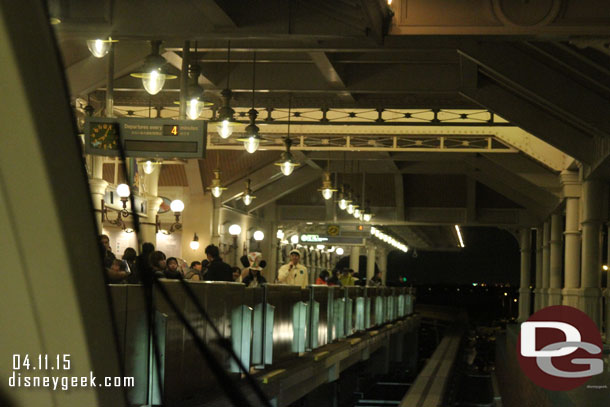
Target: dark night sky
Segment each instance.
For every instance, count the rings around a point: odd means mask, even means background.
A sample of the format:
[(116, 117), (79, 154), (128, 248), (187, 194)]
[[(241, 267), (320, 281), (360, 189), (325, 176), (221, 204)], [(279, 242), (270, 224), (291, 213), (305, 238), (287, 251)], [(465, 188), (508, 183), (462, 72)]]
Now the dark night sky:
[(474, 282), (497, 283), (508, 283), (518, 286), (520, 270), (520, 258), (518, 242), (509, 232), (496, 228), (478, 227), (462, 228), (466, 247), (457, 252), (430, 252), (418, 251), (418, 255), (415, 259), (411, 250), (407, 253), (392, 252), (388, 259), (388, 281), (395, 280), (401, 275), (407, 277), (407, 284), (470, 284)]

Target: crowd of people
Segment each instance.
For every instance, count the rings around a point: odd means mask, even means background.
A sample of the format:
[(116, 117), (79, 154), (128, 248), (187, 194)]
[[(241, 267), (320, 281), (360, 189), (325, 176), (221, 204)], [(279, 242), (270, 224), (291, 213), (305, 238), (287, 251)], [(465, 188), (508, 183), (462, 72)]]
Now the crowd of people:
[[(100, 235), (100, 246), (102, 251), (104, 266), (110, 283), (128, 283), (133, 284), (142, 283), (146, 277), (173, 279), (184, 279), (194, 281), (217, 281), (240, 282), (249, 287), (256, 287), (268, 282), (262, 273), (267, 264), (260, 253), (253, 252), (240, 258), (240, 262), (243, 268), (229, 266), (220, 256), (219, 248), (212, 244), (205, 248), (206, 259), (199, 261), (193, 261), (188, 268), (186, 263), (174, 257), (167, 258), (163, 252), (156, 250), (152, 243), (144, 243), (140, 255), (132, 247), (126, 248), (121, 259), (117, 259), (110, 247), (110, 241), (108, 235)], [(381, 272), (377, 271), (372, 279), (368, 281), (360, 276), (354, 270), (346, 268), (340, 269), (335, 268), (330, 274), (327, 270), (321, 270), (314, 284), (333, 286), (382, 286)], [(305, 288), (309, 283), (309, 273), (306, 267), (300, 263), (301, 252), (294, 248), (289, 254), (290, 258), (288, 263), (279, 268), (275, 282), (285, 284), (298, 286)]]

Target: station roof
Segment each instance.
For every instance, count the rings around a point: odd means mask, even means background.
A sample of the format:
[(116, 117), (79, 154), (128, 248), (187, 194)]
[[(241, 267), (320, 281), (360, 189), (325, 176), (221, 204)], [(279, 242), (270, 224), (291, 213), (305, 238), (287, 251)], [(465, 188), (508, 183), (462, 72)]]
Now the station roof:
[[(256, 211), (273, 201), (284, 207), (310, 206), (302, 215), (324, 216), (324, 203), (314, 192), (324, 169), (359, 186), (365, 172), (372, 204), (386, 223), (399, 227), (428, 226), (431, 219), (448, 224), (536, 225), (561, 203), (560, 171), (582, 169), (583, 176), (608, 177), (607, 139), (610, 135), (610, 70), (610, 20), (606, 2), (600, 0), (524, 2), (470, 0), (463, 2), (408, 0), (388, 2), (379, 0), (305, 1), (259, 1), (241, 2), (205, 0), (191, 2), (133, 1), (64, 2), (50, 0), (50, 13), (62, 21), (55, 26), (71, 93), (78, 116), (86, 104), (91, 104), (99, 115), (104, 111), (107, 63), (90, 55), (84, 40), (109, 36), (120, 41), (115, 46), (114, 114), (147, 117), (177, 117), (180, 80), (168, 81), (163, 91), (153, 97), (144, 92), (139, 80), (129, 76), (150, 52), (149, 40), (163, 40), (161, 53), (178, 76), (187, 50), (189, 61), (202, 67), (198, 80), (208, 98), (218, 107), (220, 91), (228, 85), (234, 94), (233, 105), (241, 121), (252, 104), (253, 58), (256, 53), (255, 101), (268, 142), (253, 156), (242, 151), (241, 144), (209, 136), (207, 157), (197, 164), (204, 189), (209, 184), (217, 164), (229, 189), (222, 203), (237, 210)], [(285, 134), (290, 102), (291, 135), (298, 141), (293, 149), (302, 165), (288, 181), (272, 174)], [(160, 184), (170, 186), (188, 185), (188, 171), (169, 165), (164, 167)], [(248, 177), (257, 196), (259, 205), (245, 209), (238, 198)], [(214, 107), (201, 115), (207, 119), (215, 117)]]

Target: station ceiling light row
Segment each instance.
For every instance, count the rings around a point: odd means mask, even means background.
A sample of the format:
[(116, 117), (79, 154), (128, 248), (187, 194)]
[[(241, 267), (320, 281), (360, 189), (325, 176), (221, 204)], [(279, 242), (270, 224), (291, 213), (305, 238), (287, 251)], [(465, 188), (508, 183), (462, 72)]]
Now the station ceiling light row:
[(371, 227), (370, 231), (373, 236), (386, 243), (404, 252), (408, 252), (408, 246), (389, 235), (385, 233), (381, 230), (375, 227)]

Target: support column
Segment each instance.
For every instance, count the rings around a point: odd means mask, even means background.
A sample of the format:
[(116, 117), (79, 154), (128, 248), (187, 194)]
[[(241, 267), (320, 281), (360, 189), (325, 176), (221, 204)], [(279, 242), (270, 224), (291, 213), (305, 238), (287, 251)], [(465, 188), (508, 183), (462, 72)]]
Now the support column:
[[(606, 287), (604, 291), (605, 303), (605, 343), (610, 344), (610, 268), (606, 272)], [(609, 238), (607, 244), (606, 251), (608, 262), (609, 264), (610, 262), (610, 245), (610, 238)], [(607, 232), (609, 237), (610, 237), (610, 222), (607, 225)]]
[(566, 222), (564, 236), (565, 234), (565, 254), (564, 258), (565, 266), (565, 279), (564, 288), (562, 292), (562, 304), (578, 308), (578, 298), (580, 283), (581, 241), (581, 234), (578, 227), (579, 219), (579, 198), (566, 198)]
[(108, 182), (100, 178), (90, 178), (89, 183), (94, 211), (95, 218), (98, 231), (98, 235), (102, 233), (102, 228), (103, 226), (102, 221), (101, 202), (104, 197)]
[(141, 184), (147, 204), (146, 213), (147, 218), (145, 220), (141, 220), (140, 225), (142, 238), (141, 240), (142, 244), (147, 242), (152, 243), (156, 246), (156, 215), (163, 200), (158, 195), (158, 181), (161, 169), (161, 165), (153, 165), (153, 171), (149, 174), (146, 175), (140, 163), (138, 169), (139, 174), (143, 174), (143, 180)]
[(386, 285), (387, 277), (387, 252), (385, 248), (381, 248), (378, 250), (379, 254), (378, 266), (381, 273), (381, 274), (383, 285)]
[(563, 171), (560, 176), (563, 195), (565, 199), (565, 210), (566, 216), (564, 237), (565, 241), (564, 266), (565, 273), (564, 288), (562, 291), (562, 304), (578, 308), (579, 302), (579, 298), (581, 255), (581, 234), (579, 228), (581, 185), (578, 173), (573, 171)]
[(156, 230), (155, 219), (160, 206), (163, 201), (162, 198), (155, 196), (146, 196), (147, 208), (146, 213), (147, 219), (140, 222), (140, 229), (142, 240), (141, 238), (142, 243), (148, 242), (154, 244), (156, 249)]
[(541, 308), (548, 306), (548, 291), (550, 287), (550, 235), (551, 229), (550, 220), (548, 220), (544, 223), (543, 230), (543, 252), (542, 261), (543, 259), (542, 268), (542, 297)]
[(602, 226), (606, 217), (603, 212), (607, 205), (607, 189), (605, 184), (598, 180), (588, 180), (583, 183), (582, 197), (583, 199), (582, 239), (581, 278), (581, 284), (579, 308), (594, 320), (601, 327), (601, 262)]
[(560, 213), (556, 213), (551, 216), (551, 238), (549, 242), (550, 246), (550, 287), (548, 291), (548, 296), (547, 301), (549, 306), (556, 305), (561, 305), (562, 271), (562, 239), (563, 225), (562, 216)]
[(530, 268), (531, 246), (531, 230), (528, 228), (520, 230), (520, 242), (521, 264), (520, 286), (519, 291), (519, 312), (518, 321), (523, 322), (527, 320), (530, 315), (531, 297), (530, 284), (531, 280), (530, 275), (531, 271)]
[(90, 191), (92, 196), (92, 201), (95, 213), (96, 224), (98, 228), (98, 233), (101, 234), (102, 230), (101, 200), (103, 199), (108, 183), (103, 178), (103, 157), (91, 155), (89, 157), (88, 163), (90, 163), (89, 173), (91, 177), (89, 180)]
[(212, 215), (211, 230), (211, 244), (218, 246), (220, 246), (220, 211), (221, 205), (219, 199), (212, 197), (213, 205)]
[(374, 244), (370, 244), (367, 248), (367, 261), (366, 278), (367, 282), (372, 281), (370, 280), (374, 277), (375, 267), (375, 262), (376, 248)]
[(350, 268), (354, 270), (354, 272), (359, 272), (359, 264), (360, 250), (360, 246), (352, 246), (349, 260)]
[(534, 311), (538, 311), (543, 307), (542, 302), (542, 290), (543, 284), (542, 279), (543, 271), (542, 273), (543, 255), (543, 228), (539, 226), (536, 230), (536, 287), (534, 290), (535, 295), (534, 298), (535, 303), (534, 306)]

